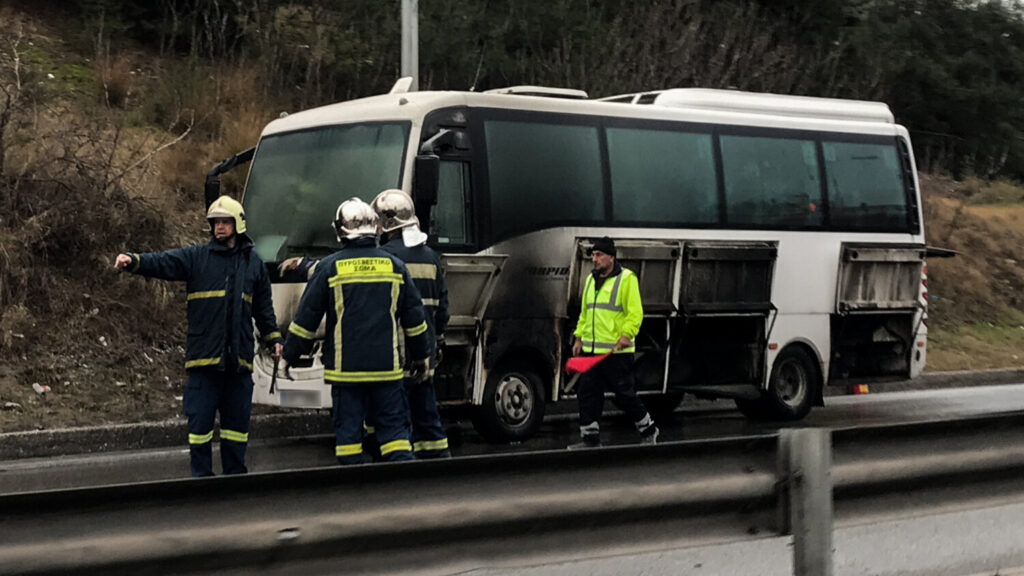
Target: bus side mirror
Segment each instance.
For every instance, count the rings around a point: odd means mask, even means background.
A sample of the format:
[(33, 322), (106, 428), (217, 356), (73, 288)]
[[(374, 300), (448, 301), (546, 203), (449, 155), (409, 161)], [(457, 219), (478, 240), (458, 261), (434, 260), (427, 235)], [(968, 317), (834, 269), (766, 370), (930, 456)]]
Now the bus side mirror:
[(422, 154), (415, 157), (413, 180), (413, 192), (414, 200), (418, 207), (428, 208), (437, 204), (440, 172), (440, 160), (437, 155), (429, 154)]
[(255, 147), (249, 149), (234, 155), (224, 160), (215, 166), (207, 173), (204, 186), (205, 206), (204, 210), (208, 208), (221, 194), (221, 182), (219, 176), (229, 171), (238, 165), (243, 165), (251, 161), (255, 152)]

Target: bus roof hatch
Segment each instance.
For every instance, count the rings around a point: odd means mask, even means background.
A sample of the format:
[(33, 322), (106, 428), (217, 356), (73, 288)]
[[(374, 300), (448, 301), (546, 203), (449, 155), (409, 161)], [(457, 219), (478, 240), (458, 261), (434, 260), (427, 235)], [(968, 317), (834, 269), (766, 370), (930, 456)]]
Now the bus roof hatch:
[(589, 98), (587, 92), (581, 90), (538, 86), (523, 85), (487, 90), (483, 93), (533, 96), (569, 99), (580, 99), (585, 100)]

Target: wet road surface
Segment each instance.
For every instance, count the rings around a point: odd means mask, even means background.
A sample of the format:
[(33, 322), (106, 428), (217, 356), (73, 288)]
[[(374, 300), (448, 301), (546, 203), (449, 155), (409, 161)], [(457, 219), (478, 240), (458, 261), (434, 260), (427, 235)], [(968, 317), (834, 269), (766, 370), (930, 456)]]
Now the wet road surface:
[[(782, 427), (821, 427), (834, 429), (900, 423), (942, 420), (1009, 412), (1024, 411), (1024, 384), (1005, 385), (850, 396), (827, 397), (825, 407), (816, 407), (806, 419), (796, 423), (753, 422), (746, 419), (727, 401), (705, 402), (688, 399), (670, 418), (659, 421), (662, 442), (705, 439), (771, 433)], [(183, 477), (188, 475), (188, 451), (181, 448), (28, 459), (0, 462), (0, 493), (24, 492), (50, 489), (128, 483)], [(528, 441), (514, 444), (488, 444), (466, 423), (455, 423), (448, 428), (454, 456), (527, 452), (563, 448), (577, 439), (576, 403), (568, 403), (553, 410), (536, 436)], [(254, 441), (250, 443), (248, 460), (250, 472), (305, 468), (335, 465), (332, 436), (317, 436)], [(601, 422), (604, 445), (633, 444), (639, 440), (631, 424), (610, 408)]]

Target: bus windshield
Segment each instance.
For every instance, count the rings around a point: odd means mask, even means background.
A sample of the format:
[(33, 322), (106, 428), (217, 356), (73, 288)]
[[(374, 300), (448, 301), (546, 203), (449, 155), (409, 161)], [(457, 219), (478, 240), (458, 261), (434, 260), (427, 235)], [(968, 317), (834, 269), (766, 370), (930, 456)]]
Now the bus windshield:
[(357, 197), (369, 202), (383, 189), (399, 188), (410, 126), (407, 122), (338, 125), (268, 136), (261, 141), (254, 157), (244, 196), (248, 233), (255, 243), (257, 252), (264, 261), (275, 262), (296, 255), (324, 256), (333, 252), (339, 247), (332, 224), (337, 206), (346, 199)]

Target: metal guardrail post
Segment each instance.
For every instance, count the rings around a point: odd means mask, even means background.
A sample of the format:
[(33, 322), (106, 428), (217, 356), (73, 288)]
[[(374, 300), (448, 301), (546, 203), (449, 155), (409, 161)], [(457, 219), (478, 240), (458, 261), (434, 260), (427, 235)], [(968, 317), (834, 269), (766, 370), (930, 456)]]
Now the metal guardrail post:
[(781, 502), (783, 507), (788, 508), (788, 514), (782, 518), (784, 533), (791, 531), (794, 542), (794, 576), (833, 576), (832, 549), (833, 513), (831, 467), (831, 432), (825, 429), (780, 429), (779, 446), (782, 492)]

